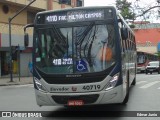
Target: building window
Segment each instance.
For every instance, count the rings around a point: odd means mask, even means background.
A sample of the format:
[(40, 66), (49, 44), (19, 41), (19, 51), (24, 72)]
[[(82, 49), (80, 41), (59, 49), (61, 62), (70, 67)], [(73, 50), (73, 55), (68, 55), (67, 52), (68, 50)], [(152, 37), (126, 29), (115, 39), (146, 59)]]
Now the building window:
[(81, 0), (77, 0), (77, 7), (81, 7), (82, 5), (82, 1)]
[(9, 11), (9, 7), (7, 5), (3, 5), (2, 8), (3, 11), (6, 15)]
[(71, 0), (59, 0), (59, 4), (64, 4), (71, 5)]
[(35, 18), (36, 13), (30, 12), (28, 10), (27, 15), (27, 21), (28, 25), (29, 23), (33, 23)]

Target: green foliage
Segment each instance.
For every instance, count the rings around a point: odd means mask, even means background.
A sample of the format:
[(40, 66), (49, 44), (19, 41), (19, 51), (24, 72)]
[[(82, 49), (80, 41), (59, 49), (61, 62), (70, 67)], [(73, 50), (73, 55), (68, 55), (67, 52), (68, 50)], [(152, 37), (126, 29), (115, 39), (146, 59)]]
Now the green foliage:
[(127, 0), (116, 0), (116, 5), (117, 9), (121, 12), (119, 13), (125, 18), (123, 19), (134, 20), (135, 18), (135, 13), (132, 11), (131, 2), (127, 2)]
[(160, 59), (160, 51), (158, 51), (158, 56)]
[(132, 24), (128, 26), (130, 26), (130, 28), (135, 28), (135, 26), (136, 25)]

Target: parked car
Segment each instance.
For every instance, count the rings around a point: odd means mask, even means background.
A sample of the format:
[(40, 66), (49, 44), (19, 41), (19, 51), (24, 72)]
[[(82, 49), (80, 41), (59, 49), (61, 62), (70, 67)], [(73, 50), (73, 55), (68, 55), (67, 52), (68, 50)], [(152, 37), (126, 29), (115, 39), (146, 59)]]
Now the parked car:
[(146, 74), (150, 73), (151, 74), (154, 72), (158, 72), (159, 75), (160, 73), (160, 61), (151, 61), (151, 63), (150, 61), (146, 67)]

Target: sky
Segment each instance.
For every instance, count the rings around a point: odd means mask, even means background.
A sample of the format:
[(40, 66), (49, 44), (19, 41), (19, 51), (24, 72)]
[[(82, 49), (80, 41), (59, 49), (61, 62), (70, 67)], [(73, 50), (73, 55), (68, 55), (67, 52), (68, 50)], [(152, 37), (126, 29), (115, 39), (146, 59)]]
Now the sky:
[(113, 3), (115, 3), (115, 0), (84, 0), (84, 6), (101, 6), (114, 5)]
[[(115, 6), (115, 1), (117, 0), (84, 0), (84, 6), (104, 6), (111, 5)], [(138, 4), (141, 8), (142, 7), (146, 6), (144, 7), (148, 6), (147, 8), (149, 8), (149, 6), (154, 6), (155, 5), (158, 3), (156, 2), (157, 0), (139, 0)], [(160, 22), (160, 16), (158, 19), (155, 14), (151, 14), (154, 15), (149, 19), (147, 19), (151, 22), (158, 23)], [(137, 0), (127, 0), (130, 2), (134, 2)], [(154, 9), (153, 13), (156, 13), (157, 9)], [(141, 18), (138, 20), (142, 19), (144, 18)]]
[[(102, 6), (111, 5), (115, 5), (115, 1), (117, 0), (84, 0), (84, 6)], [(156, 1), (158, 0), (138, 0), (142, 2), (140, 3), (143, 3), (143, 5), (147, 4), (151, 4)], [(130, 2), (136, 1), (134, 0), (126, 0)]]

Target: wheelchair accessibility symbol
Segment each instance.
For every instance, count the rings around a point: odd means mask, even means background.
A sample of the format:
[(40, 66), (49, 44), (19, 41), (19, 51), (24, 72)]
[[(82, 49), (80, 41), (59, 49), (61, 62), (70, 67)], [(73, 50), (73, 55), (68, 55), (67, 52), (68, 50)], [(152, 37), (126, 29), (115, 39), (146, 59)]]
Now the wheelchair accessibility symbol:
[(80, 72), (88, 70), (87, 69), (87, 65), (85, 61), (83, 60), (78, 60), (80, 61), (76, 61), (76, 65), (77, 71), (81, 71)]

